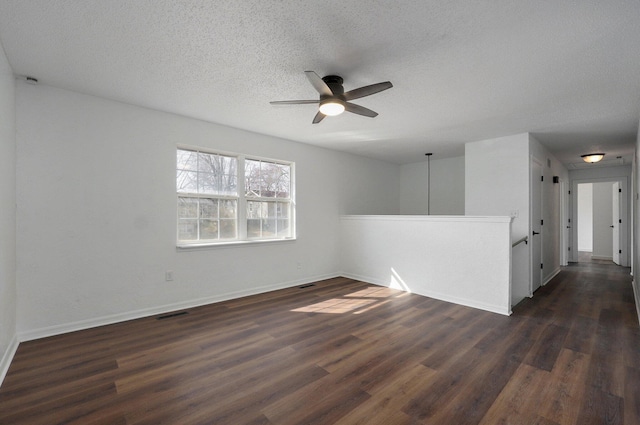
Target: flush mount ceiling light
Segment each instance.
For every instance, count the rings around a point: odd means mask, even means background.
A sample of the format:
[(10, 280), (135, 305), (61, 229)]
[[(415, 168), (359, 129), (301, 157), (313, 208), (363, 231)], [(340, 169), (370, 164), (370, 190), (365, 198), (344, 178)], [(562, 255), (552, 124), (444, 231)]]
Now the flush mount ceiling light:
[(605, 154), (603, 153), (593, 153), (589, 154), (581, 155), (581, 157), (585, 162), (590, 163), (594, 163), (598, 162), (603, 159), (603, 158)]
[(339, 115), (345, 111), (345, 106), (343, 102), (338, 99), (330, 98), (324, 100), (320, 102), (319, 111), (323, 114), (327, 116), (335, 116)]

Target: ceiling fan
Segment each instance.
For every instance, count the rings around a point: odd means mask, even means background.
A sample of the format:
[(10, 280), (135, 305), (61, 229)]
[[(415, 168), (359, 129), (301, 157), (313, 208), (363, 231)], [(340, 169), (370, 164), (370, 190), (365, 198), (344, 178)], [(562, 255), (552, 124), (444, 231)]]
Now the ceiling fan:
[(269, 102), (273, 105), (292, 104), (319, 104), (319, 109), (312, 122), (314, 124), (321, 122), (327, 116), (335, 116), (340, 114), (345, 111), (373, 118), (379, 114), (365, 107), (348, 102), (349, 101), (371, 95), (393, 87), (392, 83), (388, 81), (370, 85), (344, 92), (343, 83), (343, 78), (335, 75), (329, 75), (321, 78), (313, 71), (305, 71), (307, 78), (320, 95), (319, 100), (299, 100), (275, 101)]

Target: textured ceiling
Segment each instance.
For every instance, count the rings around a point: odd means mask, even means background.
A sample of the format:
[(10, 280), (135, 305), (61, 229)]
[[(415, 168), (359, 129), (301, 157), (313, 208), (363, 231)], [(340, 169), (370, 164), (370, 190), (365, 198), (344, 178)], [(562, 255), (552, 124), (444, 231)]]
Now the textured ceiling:
[[(579, 154), (595, 150), (631, 158), (640, 115), (640, 2), (636, 0), (531, 1), (331, 0), (231, 0), (205, 1), (161, 0), (0, 0), (0, 38), (15, 74), (37, 77), (42, 83), (293, 140), (402, 163), (423, 161), (425, 152), (434, 152), (434, 158), (464, 154), (464, 143), (530, 131), (562, 161), (568, 164), (579, 161)], [(307, 70), (343, 76), (346, 90), (390, 79), (394, 88), (354, 102), (380, 113), (373, 119), (347, 113), (312, 126), (315, 105), (271, 106), (268, 101), (318, 98), (303, 73)]]

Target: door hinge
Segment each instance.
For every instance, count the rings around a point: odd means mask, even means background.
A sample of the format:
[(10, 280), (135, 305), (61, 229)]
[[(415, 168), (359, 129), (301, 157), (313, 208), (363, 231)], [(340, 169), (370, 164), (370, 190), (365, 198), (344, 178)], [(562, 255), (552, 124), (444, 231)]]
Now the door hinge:
[(571, 247), (568, 247), (568, 251), (571, 251)]
[(568, 192), (569, 196), (571, 194), (571, 190), (569, 190)]
[(621, 187), (620, 189), (619, 187), (619, 193), (623, 192), (622, 191)]
[(540, 268), (543, 269), (543, 265), (541, 262)]
[(541, 225), (543, 225), (543, 220), (541, 220)]
[(541, 180), (543, 183), (544, 179), (544, 176), (541, 176)]
[(619, 254), (623, 253), (622, 252), (622, 250), (619, 250)]
[(623, 220), (619, 219), (619, 223), (622, 223), (622, 221)]

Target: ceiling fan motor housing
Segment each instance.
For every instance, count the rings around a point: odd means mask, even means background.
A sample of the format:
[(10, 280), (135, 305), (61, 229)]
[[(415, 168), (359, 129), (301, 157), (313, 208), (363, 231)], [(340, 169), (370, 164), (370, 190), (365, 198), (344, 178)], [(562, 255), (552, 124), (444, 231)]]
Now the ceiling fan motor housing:
[(343, 79), (342, 77), (334, 75), (329, 75), (322, 78), (322, 79), (336, 96), (344, 94)]

